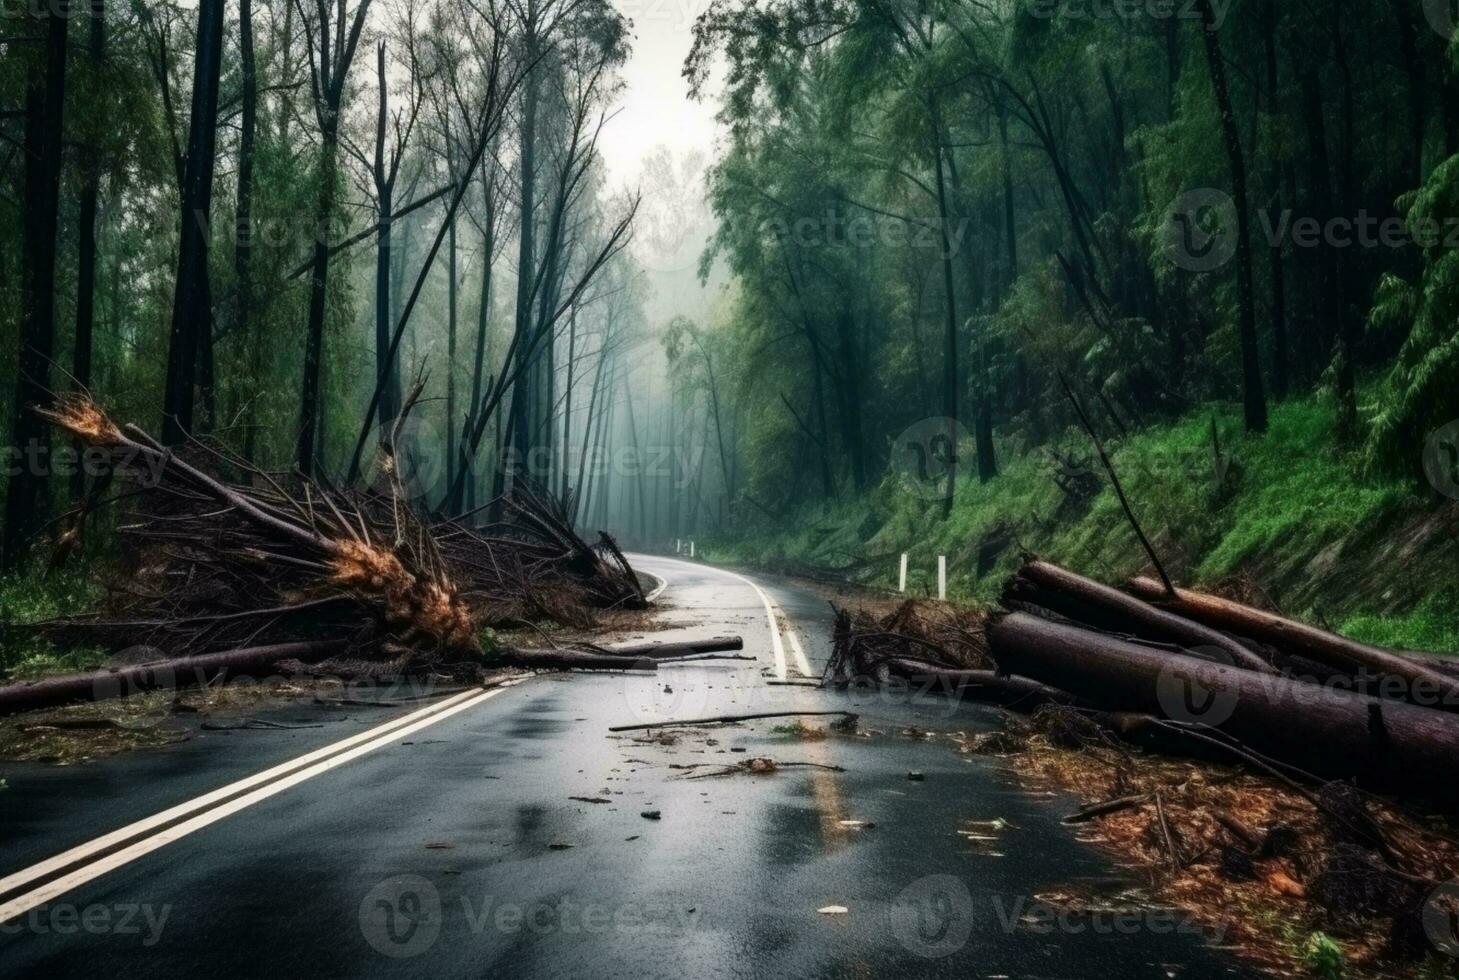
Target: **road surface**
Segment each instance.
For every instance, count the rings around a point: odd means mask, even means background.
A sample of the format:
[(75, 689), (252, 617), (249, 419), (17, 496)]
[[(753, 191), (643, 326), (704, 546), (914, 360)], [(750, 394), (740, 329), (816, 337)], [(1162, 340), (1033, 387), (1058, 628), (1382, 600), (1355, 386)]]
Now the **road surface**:
[[(68, 768), (0, 766), (0, 962), (7, 977), (425, 977), (514, 978), (886, 977), (1197, 978), (1242, 976), (1209, 935), (1172, 912), (1112, 910), (1075, 916), (1056, 912), (1038, 896), (1072, 889), (1115, 897), (1136, 883), (1057, 821), (1076, 801), (1025, 790), (1002, 760), (958, 753), (947, 739), (907, 737), (906, 730), (976, 732), (997, 726), (989, 710), (932, 696), (830, 694), (768, 681), (818, 674), (828, 652), (831, 614), (823, 599), (792, 584), (642, 555), (634, 562), (664, 579), (665, 639), (741, 633), (751, 662), (673, 666), (652, 675), (541, 676), (485, 694), (469, 692), (399, 708), (286, 705), (259, 718), (317, 727), (206, 732), (179, 744)], [(609, 726), (727, 713), (845, 708), (853, 700), (863, 734), (804, 741), (769, 720), (736, 727), (611, 735)], [(767, 775), (713, 773), (759, 756), (798, 764)]]

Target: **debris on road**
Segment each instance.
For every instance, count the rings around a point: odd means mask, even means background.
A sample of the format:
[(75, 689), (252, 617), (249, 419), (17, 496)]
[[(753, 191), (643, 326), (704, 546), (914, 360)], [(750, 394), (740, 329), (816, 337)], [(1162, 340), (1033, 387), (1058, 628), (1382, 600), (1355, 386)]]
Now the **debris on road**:
[(745, 760), (736, 764), (719, 768), (713, 771), (693, 774), (683, 778), (692, 779), (713, 778), (745, 773), (753, 775), (768, 775), (776, 773), (781, 769), (798, 767), (819, 769), (836, 772), (845, 772), (844, 767), (834, 765), (802, 761), (783, 762), (766, 757), (758, 757)]
[[(426, 513), (415, 505), (397, 473), (396, 441), (423, 388), (417, 381), (393, 430), (381, 439), (379, 477), (367, 490), (343, 490), (316, 479), (270, 474), (200, 440), (166, 448), (137, 426), (117, 424), (89, 397), (65, 396), (39, 414), (108, 460), (108, 477), (68, 516), (71, 538), (80, 534), (92, 512), (121, 499), (133, 507), (116, 532), (130, 542), (134, 560), (96, 613), (10, 627), (57, 643), (120, 649), (144, 644), (159, 651), (154, 662), (99, 675), (54, 678), (0, 688), (0, 714), (207, 682), (215, 677), (273, 673), (286, 663), (312, 664), (340, 675), (437, 671), (469, 681), (484, 673), (497, 651), (482, 645), (483, 629), (538, 619), (587, 627), (599, 611), (648, 607), (637, 577), (609, 536), (592, 546), (577, 535), (562, 503), (528, 481), (516, 481), (511, 492), (471, 514), (451, 517)], [(518, 660), (531, 669), (622, 669), (611, 654), (556, 652), (556, 660), (528, 651)], [(627, 653), (635, 661), (728, 646), (739, 638), (717, 638), (695, 644), (651, 645)], [(479, 526), (471, 518), (489, 511), (494, 519)]]
[[(1047, 563), (1029, 560), (1003, 589), (1003, 610), (949, 621), (907, 603), (881, 619), (837, 609), (835, 650), (825, 678), (833, 686), (873, 680), (992, 703), (1007, 708), (1006, 731), (954, 737), (963, 753), (1017, 755), (1010, 773), (1052, 799), (1051, 785), (1080, 794), (1087, 802), (1065, 818), (1082, 836), (1147, 870), (1158, 896), (1223, 929), (1226, 943), (1267, 969), (1292, 974), (1302, 971), (1302, 942), (1319, 933), (1341, 940), (1354, 975), (1388, 976), (1393, 964), (1414, 962), (1428, 951), (1422, 916), (1446, 882), (1459, 874), (1459, 847), (1453, 815), (1459, 811), (1459, 725), (1448, 690), (1459, 690), (1459, 665), (1438, 656), (1372, 647), (1235, 601), (1138, 579), (1122, 592)], [(993, 845), (998, 834), (974, 825), (959, 833), (972, 843)], [(1314, 931), (1281, 932), (1295, 918)]]
[(678, 727), (691, 727), (714, 724), (730, 724), (759, 719), (812, 716), (837, 716), (847, 719), (855, 719), (859, 716), (852, 712), (839, 710), (831, 711), (813, 711), (777, 712), (716, 716), (712, 717), (616, 726), (609, 727), (609, 731), (614, 733)]

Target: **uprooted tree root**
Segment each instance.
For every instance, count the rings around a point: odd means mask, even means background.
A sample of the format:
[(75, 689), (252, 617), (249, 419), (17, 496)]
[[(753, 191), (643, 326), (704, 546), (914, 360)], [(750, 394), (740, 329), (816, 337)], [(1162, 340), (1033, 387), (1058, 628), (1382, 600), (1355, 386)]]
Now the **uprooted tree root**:
[(1087, 805), (1066, 818), (1086, 840), (1141, 868), (1154, 898), (1186, 909), (1213, 939), (1262, 969), (1289, 976), (1307, 973), (1304, 945), (1319, 932), (1339, 941), (1351, 975), (1379, 978), (1417, 976), (1430, 967), (1438, 977), (1451, 964), (1431, 948), (1423, 919), (1442, 883), (1459, 873), (1459, 850), (1450, 821), (1413, 815), (1388, 802), (1366, 796), (1347, 783), (1330, 783), (1306, 794), (1275, 778), (1227, 766), (1154, 756), (1129, 748), (1082, 714), (1052, 706), (1025, 718), (1009, 715), (1007, 731), (994, 743), (968, 743), (964, 751), (1016, 755), (1015, 773), (1028, 784), (1078, 794)]
[[(470, 515), (438, 519), (415, 506), (401, 483), (395, 458), (399, 425), (382, 440), (381, 480), (364, 490), (338, 489), (321, 480), (270, 473), (196, 439), (180, 447), (164, 447), (136, 426), (118, 424), (90, 398), (68, 395), (50, 409), (38, 410), (43, 417), (108, 459), (108, 472), (68, 516), (55, 561), (65, 560), (90, 516), (106, 505), (125, 504), (116, 531), (124, 540), (125, 567), (108, 582), (108, 597), (95, 613), (14, 627), (56, 642), (112, 649), (153, 647), (161, 660), (329, 638), (345, 642), (346, 652), (328, 651), (340, 663), (386, 664), (392, 670), (482, 670), (484, 627), (544, 618), (578, 628), (590, 626), (597, 611), (646, 607), (643, 589), (611, 537), (591, 546), (574, 531), (566, 503), (523, 480), (508, 495), (478, 510), (494, 517), (482, 526)], [(419, 395), (419, 384), (406, 403), (406, 413)]]

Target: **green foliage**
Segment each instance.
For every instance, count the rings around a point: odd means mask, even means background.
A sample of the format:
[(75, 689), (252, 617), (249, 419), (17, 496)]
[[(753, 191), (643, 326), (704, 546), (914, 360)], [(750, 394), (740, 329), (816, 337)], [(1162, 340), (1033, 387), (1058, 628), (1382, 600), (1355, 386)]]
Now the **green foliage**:
[(1421, 457), (1425, 440), (1435, 428), (1459, 417), (1459, 388), (1453, 381), (1459, 374), (1459, 249), (1450, 247), (1454, 228), (1459, 226), (1459, 155), (1437, 166), (1421, 190), (1413, 196), (1406, 220), (1420, 242), (1427, 240), (1422, 271), (1414, 283), (1392, 274), (1382, 278), (1368, 322), (1374, 334), (1402, 337), (1402, 345), (1377, 399), (1366, 451), (1369, 465), (1377, 471), (1406, 475), (1417, 481), (1422, 478)]
[(0, 579), (0, 627), (7, 635), (6, 642), (0, 646), (0, 673), (15, 677), (29, 677), (56, 672), (86, 669), (99, 665), (104, 659), (100, 651), (86, 648), (59, 650), (51, 644), (10, 628), (15, 626), (83, 612), (93, 607), (102, 592), (94, 579), (80, 571), (67, 571), (48, 578), (37, 575)]
[[(1114, 463), (1133, 506), (1173, 574), (1199, 587), (1236, 575), (1250, 576), (1281, 598), (1288, 613), (1337, 615), (1334, 625), (1347, 634), (1384, 645), (1459, 652), (1459, 630), (1452, 618), (1459, 570), (1452, 555), (1432, 554), (1426, 573), (1404, 587), (1408, 602), (1395, 611), (1384, 596), (1391, 574), (1374, 550), (1409, 522), (1423, 517), (1426, 507), (1402, 482), (1362, 476), (1357, 460), (1311, 449), (1332, 444), (1333, 412), (1316, 396), (1284, 403), (1274, 410), (1270, 433), (1260, 438), (1241, 437), (1239, 408), (1221, 405), (1109, 444)], [(1107, 484), (1084, 510), (1062, 515), (1063, 494), (1054, 483), (1048, 455), (1041, 449), (1014, 456), (1004, 446), (1005, 468), (992, 483), (960, 482), (952, 513), (942, 521), (941, 504), (907, 493), (894, 474), (864, 495), (808, 504), (780, 526), (768, 524), (755, 532), (726, 534), (701, 544), (710, 558), (773, 566), (789, 562), (845, 569), (875, 587), (896, 587), (897, 554), (910, 553), (910, 592), (933, 593), (937, 555), (948, 555), (951, 596), (991, 603), (1026, 549), (1106, 581), (1119, 581), (1143, 568), (1147, 560)], [(1222, 433), (1222, 449), (1232, 460), (1225, 482), (1218, 482), (1210, 447), (1212, 412)], [(1053, 449), (1087, 459), (1093, 455), (1083, 437), (1071, 431), (1053, 441)], [(978, 552), (984, 541), (1000, 538), (1007, 542), (989, 568), (977, 575)], [(1337, 577), (1318, 559), (1330, 549), (1340, 549), (1353, 571)]]
[(1346, 972), (1346, 956), (1340, 944), (1331, 937), (1320, 931), (1315, 931), (1308, 936), (1302, 947), (1301, 953), (1304, 964), (1311, 973), (1322, 980), (1342, 980)]

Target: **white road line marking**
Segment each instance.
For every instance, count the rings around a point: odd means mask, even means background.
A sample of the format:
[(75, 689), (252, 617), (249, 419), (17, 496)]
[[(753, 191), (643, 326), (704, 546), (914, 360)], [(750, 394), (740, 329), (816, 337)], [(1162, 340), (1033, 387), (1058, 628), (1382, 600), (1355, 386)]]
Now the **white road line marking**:
[(650, 603), (656, 601), (661, 594), (668, 588), (668, 580), (647, 571), (646, 573), (657, 580), (659, 584), (645, 596), (645, 600)]
[(300, 768), (444, 709), (472, 697), (479, 692), (468, 690), (355, 735), (226, 785), (75, 847), (38, 864), (0, 879), (0, 895), (8, 893), (37, 879), (56, 872), (114, 846)]
[[(761, 600), (768, 620), (777, 680), (785, 680), (788, 676), (785, 647), (781, 634), (780, 619), (784, 614), (759, 585), (743, 575), (717, 567), (657, 556), (650, 556), (656, 560), (673, 562), (701, 570), (707, 570), (737, 579), (751, 588)], [(797, 668), (804, 677), (815, 677), (803, 650), (789, 625), (789, 619), (785, 616), (791, 645), (797, 661)]]
[(146, 818), (0, 880), (0, 895), (89, 858), (127, 840), (191, 814), (202, 813), (71, 872), (46, 885), (0, 905), (0, 924), (66, 891), (287, 788), (431, 725), (500, 693), (520, 682), (513, 680), (486, 691), (468, 691), (234, 783)]
[(785, 634), (789, 642), (796, 661), (797, 668), (804, 677), (810, 677), (814, 676), (805, 653), (799, 641), (796, 629), (787, 620), (785, 626)]

